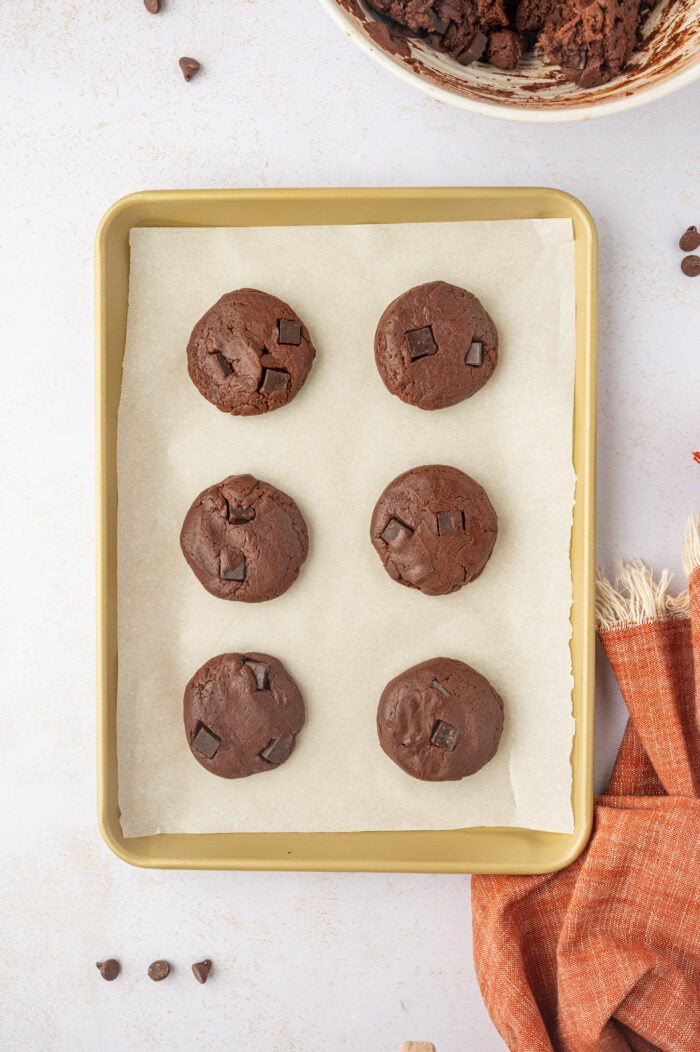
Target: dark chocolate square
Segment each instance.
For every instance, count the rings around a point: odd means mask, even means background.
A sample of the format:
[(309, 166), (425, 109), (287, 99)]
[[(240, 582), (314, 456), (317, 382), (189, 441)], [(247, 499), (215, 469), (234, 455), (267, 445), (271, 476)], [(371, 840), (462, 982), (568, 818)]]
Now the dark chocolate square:
[(254, 676), (258, 690), (267, 690), (269, 686), (268, 667), (263, 663), (251, 659), (247, 659), (243, 662), (252, 672)]
[(432, 328), (428, 326), (422, 328), (406, 332), (406, 340), (408, 347), (411, 360), (415, 361), (427, 356), (435, 354), (439, 348), (434, 339)]
[(482, 341), (473, 341), (470, 346), (465, 358), (465, 364), (472, 367), (480, 367), (483, 362), (483, 345)]
[(291, 319), (280, 319), (278, 322), (278, 343), (281, 345), (291, 345), (296, 346), (300, 345), (301, 339), (301, 327), (299, 323)]
[(440, 536), (451, 534), (460, 531), (464, 530), (464, 518), (461, 510), (456, 509), (445, 512), (441, 512), (437, 514), (437, 531)]
[(455, 727), (439, 719), (435, 724), (432, 731), (430, 740), (431, 744), (446, 751), (453, 751), (456, 747), (458, 736), (458, 732)]
[(221, 579), (240, 582), (244, 581), (246, 576), (246, 562), (244, 554), (237, 549), (233, 548), (223, 548), (220, 554), (220, 570), (219, 575)]
[(381, 535), (381, 539), (385, 541), (389, 545), (403, 533), (410, 535), (414, 532), (410, 527), (395, 518), (391, 518)]
[(481, 58), (487, 45), (487, 38), (482, 32), (477, 31), (469, 47), (457, 56), (457, 61), (461, 64), (465, 66)]
[(233, 368), (229, 362), (220, 351), (215, 351), (215, 357), (224, 376), (230, 376), (233, 372)]
[(280, 739), (272, 739), (264, 749), (259, 754), (262, 759), (271, 764), (277, 765), (287, 758), (291, 750), (291, 741)]
[(446, 697), (450, 697), (449, 692), (440, 684), (438, 680), (433, 680), (431, 684), (432, 688), (438, 691), (442, 696)]
[(270, 395), (285, 390), (289, 382), (290, 378), (289, 374), (284, 370), (265, 368), (267, 369), (263, 369), (262, 381), (259, 388), (260, 392)]
[(200, 723), (193, 741), (193, 745), (197, 752), (210, 760), (215, 756), (221, 741), (221, 739), (202, 723)]

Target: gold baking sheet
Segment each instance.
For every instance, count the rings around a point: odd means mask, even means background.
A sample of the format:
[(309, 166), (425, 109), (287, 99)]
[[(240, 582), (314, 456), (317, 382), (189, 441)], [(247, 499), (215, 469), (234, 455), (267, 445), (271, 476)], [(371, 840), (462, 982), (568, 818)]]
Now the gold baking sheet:
[[(572, 859), (587, 837), (591, 810), (590, 739), (592, 615), (593, 373), (594, 360), (593, 327), (595, 268), (595, 234), (589, 216), (573, 199), (554, 190), (444, 190), (220, 192), (197, 192), (136, 195), (117, 204), (106, 217), (98, 236), (98, 392), (100, 596), (100, 815), (103, 834), (117, 853), (133, 862), (147, 865), (257, 868), (392, 869), (458, 871), (530, 871), (555, 868)], [(117, 814), (115, 717), (116, 703), (116, 417), (119, 400), (126, 314), (129, 230), (135, 226), (265, 226), (526, 218), (570, 218), (574, 224), (576, 255), (577, 339), (574, 463), (578, 477), (572, 551), (574, 597), (572, 656), (575, 683), (574, 706), (577, 728), (572, 759), (575, 832), (571, 835), (507, 829), (366, 833), (286, 833), (168, 834), (124, 840)]]

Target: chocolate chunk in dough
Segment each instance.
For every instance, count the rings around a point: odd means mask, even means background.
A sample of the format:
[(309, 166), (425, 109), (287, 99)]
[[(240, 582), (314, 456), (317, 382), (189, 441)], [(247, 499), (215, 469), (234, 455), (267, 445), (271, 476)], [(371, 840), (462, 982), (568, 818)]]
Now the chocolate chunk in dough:
[(427, 356), (437, 353), (438, 348), (434, 340), (432, 330), (429, 325), (420, 329), (410, 331), (406, 333), (406, 341), (408, 345), (411, 360), (415, 361)]
[(121, 967), (118, 961), (114, 959), (109, 959), (103, 962), (97, 962), (96, 965), (103, 979), (110, 982), (115, 980), (120, 973)]
[(682, 251), (687, 252), (694, 252), (700, 245), (700, 234), (695, 226), (689, 226), (679, 240), (679, 246)]
[[(503, 728), (503, 701), (485, 677), (463, 662), (445, 658), (435, 658), (408, 669), (390, 682), (383, 691), (378, 707), (377, 726), (380, 745), (386, 754), (407, 773), (418, 779), (433, 781), (457, 780), (475, 773), (491, 760), (497, 751)], [(435, 682), (444, 685), (444, 693), (435, 691)]]
[(487, 44), (487, 38), (485, 34), (478, 30), (469, 46), (456, 56), (457, 61), (462, 65), (468, 65), (480, 59), (485, 51)]
[(168, 961), (162, 959), (152, 962), (148, 969), (148, 976), (155, 982), (161, 981), (168, 977), (171, 969)]
[(278, 322), (278, 344), (300, 346), (302, 332), (300, 323), (292, 319), (280, 319)]
[(208, 978), (212, 968), (212, 962), (209, 958), (192, 964), (192, 971), (194, 976), (198, 983), (205, 984)]
[(274, 598), (287, 590), (295, 580), (308, 553), (308, 534), (306, 524), (297, 506), (291, 497), (267, 483), (248, 475), (229, 477), (203, 491), (195, 500), (187, 513), (181, 530), (180, 543), (185, 558), (201, 584), (211, 593), (221, 598), (246, 602), (259, 602)]
[(681, 269), (684, 275), (691, 277), (696, 277), (700, 275), (700, 256), (694, 255), (688, 255), (681, 261)]
[(201, 755), (211, 760), (216, 754), (221, 740), (209, 730), (204, 724), (201, 724), (193, 740), (193, 748)]
[(316, 352), (306, 327), (290, 306), (274, 296), (258, 290), (242, 289), (224, 295), (194, 326), (187, 349), (189, 375), (201, 394), (221, 411), (235, 415), (257, 415), (277, 409), (289, 403), (298, 394), (310, 371)]
[[(388, 574), (399, 583), (431, 595), (449, 594), (476, 579), (482, 572), (493, 550), (498, 530), (496, 514), (485, 491), (473, 478), (450, 466), (430, 465), (412, 469), (399, 476), (388, 485), (378, 500), (373, 513), (370, 530), (371, 540)], [(411, 524), (410, 530), (404, 526), (405, 521)]]
[[(296, 685), (280, 661), (270, 655), (257, 653), (245, 654), (229, 653), (213, 657), (197, 671), (184, 690), (184, 721), (187, 740), (194, 757), (210, 772), (221, 777), (233, 779), (272, 770), (286, 762), (294, 749), (297, 736), (304, 724), (305, 714), (303, 699)], [(218, 747), (211, 757), (197, 750), (196, 742), (202, 726), (218, 739)]]
[(433, 689), (437, 690), (443, 697), (449, 697), (449, 691), (446, 690), (438, 680), (433, 680), (431, 685)]
[[(388, 390), (410, 404), (429, 411), (451, 406), (473, 395), (487, 383), (498, 364), (498, 337), (495, 325), (479, 300), (465, 289), (440, 281), (435, 281), (410, 289), (392, 302), (381, 315), (375, 335), (375, 358), (378, 370)], [(415, 356), (409, 338), (416, 338), (421, 334), (417, 344), (423, 351)]]

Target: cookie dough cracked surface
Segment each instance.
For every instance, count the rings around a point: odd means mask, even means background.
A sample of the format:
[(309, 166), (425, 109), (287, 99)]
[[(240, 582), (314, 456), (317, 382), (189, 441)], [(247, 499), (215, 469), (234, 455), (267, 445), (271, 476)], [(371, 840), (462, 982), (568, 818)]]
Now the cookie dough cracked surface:
[(253, 289), (241, 289), (222, 296), (194, 327), (187, 348), (189, 375), (201, 394), (221, 411), (235, 415), (259, 415), (282, 407), (294, 398), (306, 380), (316, 353), (307, 328), (293, 309), (275, 296)]
[(409, 404), (428, 410), (445, 408), (470, 397), (483, 387), (494, 372), (498, 362), (498, 337), (495, 325), (478, 298), (465, 289), (439, 280), (412, 288), (395, 299), (382, 314), (375, 334), (375, 359), (378, 370), (388, 390)]
[(493, 758), (498, 748), (503, 728), (503, 702), (486, 678), (463, 662), (445, 658), (433, 658), (404, 671), (385, 687), (378, 706), (377, 727), (380, 744), (385, 753), (405, 772), (420, 780), (437, 781), (458, 780), (475, 773)]
[(482, 572), (492, 552), (497, 536), (497, 517), (485, 491), (473, 478), (450, 466), (430, 465), (412, 469), (397, 477), (385, 488), (374, 509), (370, 530), (372, 543), (389, 575), (399, 583), (429, 595), (449, 594), (476, 579)]
[(296, 737), (305, 723), (304, 703), (297, 686), (280, 661), (264, 653), (225, 653), (210, 659), (195, 674), (187, 685), (184, 695), (184, 722), (188, 744), (196, 760), (210, 772), (224, 778), (240, 778), (277, 769), (288, 759), (295, 747)]
[(294, 500), (279, 489), (250, 475), (229, 476), (200, 493), (188, 511), (181, 530), (180, 543), (185, 558), (198, 579), (210, 593), (221, 598), (246, 602), (259, 602), (277, 597), (287, 590), (297, 577), (308, 552), (308, 533), (305, 521)]

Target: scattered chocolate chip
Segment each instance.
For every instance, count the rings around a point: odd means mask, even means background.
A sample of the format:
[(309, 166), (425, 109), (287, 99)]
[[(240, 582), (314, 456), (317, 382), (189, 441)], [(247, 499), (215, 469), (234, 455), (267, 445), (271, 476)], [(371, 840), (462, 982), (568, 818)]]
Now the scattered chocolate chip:
[(119, 962), (114, 959), (109, 959), (103, 962), (97, 962), (96, 965), (103, 979), (110, 982), (116, 979), (120, 972), (121, 968)]
[(215, 356), (222, 372), (225, 377), (233, 373), (233, 369), (231, 365), (221, 352), (215, 351)]
[(430, 740), (432, 745), (447, 751), (454, 751), (457, 743), (458, 732), (456, 728), (442, 720), (438, 720), (435, 724), (432, 731)]
[(268, 668), (264, 663), (255, 661), (251, 659), (246, 659), (244, 663), (253, 673), (258, 690), (267, 690), (269, 686)]
[(395, 518), (391, 518), (381, 535), (382, 540), (389, 544), (404, 532), (410, 534), (414, 533), (410, 527)]
[(170, 973), (170, 964), (165, 960), (159, 960), (152, 962), (148, 969), (148, 976), (154, 981), (160, 981), (166, 978)]
[(288, 373), (284, 370), (265, 368), (267, 369), (263, 369), (262, 380), (259, 389), (263, 394), (270, 395), (285, 390), (290, 378)]
[(684, 252), (694, 252), (700, 245), (700, 234), (695, 225), (688, 227), (679, 240), (679, 247)]
[(213, 759), (219, 747), (221, 739), (201, 722), (193, 741), (193, 747), (202, 755), (209, 759)]
[(238, 549), (232, 548), (223, 548), (220, 554), (220, 570), (219, 575), (220, 579), (241, 582), (245, 580), (246, 574), (246, 563), (245, 556)]
[(579, 52), (579, 56), (576, 68), (579, 71), (584, 71), (588, 63), (588, 53), (586, 50), (582, 50)]
[(482, 341), (473, 341), (470, 345), (469, 349), (465, 357), (465, 364), (472, 367), (480, 367), (483, 362), (483, 345)]
[(455, 533), (464, 529), (464, 517), (461, 510), (456, 509), (446, 512), (441, 512), (437, 514), (437, 531), (439, 536)]
[(160, 0), (144, 0), (144, 5), (147, 11), (152, 14), (156, 14), (159, 13), (161, 5)]
[(688, 255), (681, 261), (681, 269), (684, 275), (691, 277), (695, 277), (700, 275), (700, 256), (694, 255)]
[(190, 57), (181, 57), (179, 60), (179, 64), (185, 80), (189, 82), (196, 73), (200, 70), (201, 66), (198, 61)]
[(431, 10), (431, 15), (434, 31), (442, 35), (447, 31), (450, 23), (441, 19), (436, 13), (434, 9)]
[(231, 507), (229, 504), (227, 519), (233, 524), (237, 525), (246, 523), (251, 521), (255, 518), (256, 513), (254, 508), (246, 508), (239, 506)]
[(291, 750), (291, 741), (282, 739), (272, 739), (264, 749), (259, 753), (260, 757), (270, 764), (277, 765), (281, 763), (289, 754)]
[(431, 685), (433, 689), (437, 690), (442, 696), (446, 697), (450, 696), (449, 692), (440, 684), (438, 680), (433, 680)]
[(469, 47), (457, 56), (457, 61), (461, 64), (466, 66), (481, 58), (487, 45), (487, 38), (482, 32), (477, 31)]
[(429, 325), (422, 328), (406, 332), (406, 339), (408, 346), (411, 360), (415, 361), (427, 356), (435, 354), (438, 349), (434, 339), (432, 329)]
[(301, 341), (301, 327), (299, 323), (291, 319), (280, 319), (278, 322), (278, 343), (282, 345), (289, 345), (298, 346)]
[(209, 958), (192, 964), (192, 971), (198, 983), (203, 984), (207, 982), (212, 966), (212, 962)]

